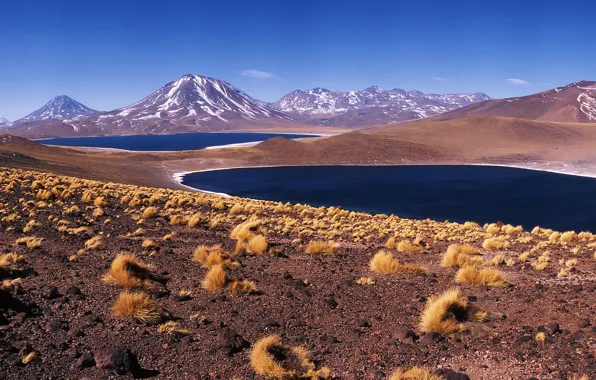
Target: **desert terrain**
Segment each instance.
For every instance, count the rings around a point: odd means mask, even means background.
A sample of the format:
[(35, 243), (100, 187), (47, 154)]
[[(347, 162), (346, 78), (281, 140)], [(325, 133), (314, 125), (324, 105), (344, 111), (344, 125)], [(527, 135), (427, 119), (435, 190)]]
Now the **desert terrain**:
[(594, 311), (596, 236), (587, 232), (558, 232), (537, 227), (530, 231), (498, 222), (486, 226), (401, 219), (395, 216), (355, 213), (339, 209), (221, 197), (201, 193), (94, 181), (33, 171), (4, 169), (0, 173), (1, 280), (0, 335), (1, 378), (11, 379), (34, 378), (105, 378), (116, 375), (132, 378), (273, 379), (305, 378), (364, 379), (586, 379), (596, 374)]

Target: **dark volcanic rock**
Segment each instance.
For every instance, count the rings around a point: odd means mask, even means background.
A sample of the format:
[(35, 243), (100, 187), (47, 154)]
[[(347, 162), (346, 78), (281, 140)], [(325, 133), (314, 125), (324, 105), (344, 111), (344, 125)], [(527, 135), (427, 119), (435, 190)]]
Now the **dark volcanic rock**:
[(227, 327), (223, 327), (223, 328), (219, 330), (217, 337), (217, 348), (225, 351), (227, 355), (231, 356), (238, 352), (242, 351), (244, 349), (249, 347), (250, 345), (247, 341), (234, 331)]
[(127, 348), (116, 348), (97, 352), (94, 356), (97, 368), (108, 370), (108, 371), (118, 375), (126, 375), (128, 374), (133, 375), (140, 370), (136, 356)]

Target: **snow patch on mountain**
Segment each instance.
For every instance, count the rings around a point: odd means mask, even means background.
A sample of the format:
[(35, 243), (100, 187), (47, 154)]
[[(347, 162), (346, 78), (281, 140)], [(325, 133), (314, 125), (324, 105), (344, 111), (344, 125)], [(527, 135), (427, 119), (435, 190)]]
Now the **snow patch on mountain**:
[(579, 108), (589, 120), (596, 120), (596, 98), (592, 97), (586, 93), (582, 93), (578, 96), (577, 100), (579, 104)]

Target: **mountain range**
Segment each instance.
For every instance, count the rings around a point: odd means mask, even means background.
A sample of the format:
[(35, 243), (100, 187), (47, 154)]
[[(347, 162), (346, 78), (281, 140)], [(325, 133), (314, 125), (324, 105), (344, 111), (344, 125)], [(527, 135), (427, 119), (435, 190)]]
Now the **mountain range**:
[(135, 104), (110, 111), (96, 111), (65, 95), (55, 97), (43, 107), (16, 121), (0, 123), (0, 130), (29, 137), (76, 136), (240, 130), (304, 130), (310, 125), (349, 128), (366, 127), (420, 119), (450, 120), (468, 116), (480, 117), (491, 116), (510, 117), (529, 120), (566, 122), (585, 122), (596, 121), (596, 82), (582, 81), (527, 96), (503, 99), (492, 99), (484, 93), (456, 94), (426, 94), (419, 91), (407, 91), (399, 89), (385, 90), (375, 85), (361, 91), (335, 92), (320, 88), (305, 91), (295, 90), (273, 103), (266, 103), (253, 98), (225, 81), (200, 75), (188, 74), (167, 84)]
[(303, 91), (299, 90), (293, 91), (270, 105), (275, 109), (291, 114), (309, 117), (313, 123), (320, 125), (328, 125), (348, 127), (357, 127), (383, 124), (426, 117), (457, 109), (471, 104), (492, 99), (487, 95), (481, 92), (466, 94), (426, 94), (419, 91), (407, 91), (400, 89), (385, 90), (377, 86), (372, 86), (361, 91), (335, 92), (321, 88)]
[(214, 78), (191, 74), (187, 74), (167, 84), (135, 104), (110, 111), (96, 111), (67, 96), (57, 96), (40, 109), (15, 122), (3, 124), (0, 129), (31, 137), (72, 136), (147, 133), (172, 133), (177, 132), (285, 128), (299, 129), (309, 125), (349, 127), (359, 127), (420, 118), (441, 113), (490, 98), (482, 93), (442, 95), (395, 89), (387, 91), (375, 86), (360, 91), (334, 92), (320, 88), (306, 91), (296, 90), (274, 103), (266, 103), (253, 98), (227, 82)]

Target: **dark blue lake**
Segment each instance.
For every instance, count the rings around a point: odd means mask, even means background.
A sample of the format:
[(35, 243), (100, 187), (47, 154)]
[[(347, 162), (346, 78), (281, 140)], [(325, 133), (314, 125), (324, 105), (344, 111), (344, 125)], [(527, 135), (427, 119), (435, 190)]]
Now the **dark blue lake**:
[(36, 141), (48, 145), (71, 146), (106, 148), (111, 148), (138, 151), (166, 151), (195, 150), (213, 146), (262, 141), (277, 136), (282, 136), (292, 139), (296, 138), (313, 137), (312, 135), (296, 134), (254, 133), (183, 133), (179, 134), (159, 135), (104, 136), (92, 137), (56, 138)]
[(379, 167), (347, 166), (326, 166), (322, 167), (286, 167), (234, 169), (186, 174), (183, 184), (194, 188), (251, 198), (309, 204), (315, 206), (340, 206), (349, 210), (391, 214), (406, 218), (445, 220), (461, 222), (472, 221), (483, 223), (501, 221), (530, 229), (537, 225), (560, 230), (596, 231), (596, 179), (520, 169), (484, 166), (401, 166)]

